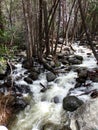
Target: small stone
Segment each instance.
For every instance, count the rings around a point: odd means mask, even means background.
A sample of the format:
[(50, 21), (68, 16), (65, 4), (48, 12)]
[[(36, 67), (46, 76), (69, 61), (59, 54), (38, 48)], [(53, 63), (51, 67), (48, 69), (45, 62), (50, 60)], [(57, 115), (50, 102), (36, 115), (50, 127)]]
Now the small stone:
[(54, 103), (57, 103), (55, 104), (59, 103), (59, 97), (55, 96), (54, 99)]

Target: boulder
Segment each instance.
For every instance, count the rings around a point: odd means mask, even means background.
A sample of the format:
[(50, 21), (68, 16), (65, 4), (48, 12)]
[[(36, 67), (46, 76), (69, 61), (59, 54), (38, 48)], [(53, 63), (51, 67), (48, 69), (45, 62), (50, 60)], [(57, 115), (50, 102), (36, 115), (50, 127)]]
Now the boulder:
[(93, 70), (95, 71), (89, 71), (89, 76), (90, 80), (92, 80), (94, 82), (98, 82), (98, 69)]
[(75, 87), (78, 88), (76, 87), (80, 87), (84, 82), (84, 85), (88, 77), (88, 72), (87, 68), (78, 68), (77, 71), (78, 75), (78, 79), (77, 77), (76, 80), (77, 82)]
[(68, 60), (70, 64), (82, 64), (82, 61), (73, 57), (70, 57)]
[(78, 109), (83, 103), (83, 101), (74, 96), (68, 96), (64, 98), (63, 101), (63, 108), (64, 110), (72, 112)]
[(16, 113), (17, 112), (22, 110), (29, 104), (23, 99), (15, 98), (17, 99), (15, 101), (12, 105), (12, 106)]
[(83, 61), (83, 57), (79, 55), (75, 55), (74, 57), (79, 60)]
[(22, 67), (28, 69), (32, 68), (33, 66), (33, 57), (31, 60), (31, 65), (27, 59), (25, 59), (22, 63)]
[(30, 87), (27, 85), (22, 85), (14, 84), (14, 87), (12, 89), (14, 92), (23, 94), (27, 93), (31, 93)]
[(56, 77), (57, 76), (53, 73), (51, 72), (47, 72), (49, 73), (46, 73), (46, 78), (48, 82), (54, 81)]
[(70, 64), (82, 64), (83, 58), (84, 57), (77, 55), (76, 55), (69, 57), (68, 60)]
[(90, 100), (88, 101), (83, 104), (77, 111), (72, 114), (71, 123), (72, 123), (71, 128), (73, 128), (73, 125), (76, 124), (76, 128), (73, 129), (78, 130), (98, 130), (98, 108), (97, 110), (98, 106), (98, 99), (96, 98), (92, 100)]
[(32, 84), (33, 82), (31, 78), (27, 77), (25, 77), (24, 80), (26, 82), (29, 84)]
[(78, 75), (80, 78), (87, 78), (88, 76), (88, 72), (87, 68), (83, 67), (85, 68), (79, 68), (77, 69)]

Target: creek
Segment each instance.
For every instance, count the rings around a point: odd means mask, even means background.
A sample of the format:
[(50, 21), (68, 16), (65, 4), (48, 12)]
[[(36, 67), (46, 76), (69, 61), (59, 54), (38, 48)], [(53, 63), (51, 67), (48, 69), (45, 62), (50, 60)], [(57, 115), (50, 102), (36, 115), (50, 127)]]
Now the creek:
[[(71, 129), (74, 130), (97, 130), (98, 128), (98, 116), (97, 118), (98, 112), (98, 99), (96, 98), (92, 99), (89, 94), (84, 93), (92, 90), (97, 89), (98, 89), (98, 84), (97, 82), (87, 81), (85, 82), (89, 82), (92, 84), (90, 88), (84, 87), (73, 89), (76, 83), (77, 73), (72, 70), (71, 70), (67, 73), (60, 73), (55, 80), (51, 82), (47, 82), (46, 77), (46, 72), (40, 74), (37, 81), (33, 81), (33, 84), (27, 84), (23, 79), (23, 78), (17, 81), (16, 80), (16, 84), (29, 85), (30, 88), (32, 92), (32, 96), (28, 98), (28, 94), (24, 94), (24, 98), (26, 98), (30, 100), (30, 104), (22, 111), (17, 114), (15, 120), (10, 127), (9, 130), (69, 130), (63, 127), (66, 125), (70, 125)], [(91, 53), (91, 51), (88, 47), (79, 46), (75, 43), (73, 47), (76, 51), (75, 54), (83, 56), (83, 63), (79, 65), (74, 65), (74, 67), (86, 67), (92, 70), (92, 69), (97, 67), (95, 59), (93, 55), (88, 56), (87, 53)], [(78, 110), (74, 112), (68, 112), (63, 109), (62, 104), (63, 98), (67, 96), (67, 94), (76, 96), (84, 102), (84, 105)], [(25, 75), (26, 69), (22, 68), (22, 67), (21, 63), (17, 63), (19, 64), (16, 64), (16, 69), (13, 74), (14, 79), (18, 76), (22, 75), (22, 77), (23, 77), (27, 76)], [(42, 86), (39, 84), (43, 84), (48, 89), (44, 92), (41, 92)]]

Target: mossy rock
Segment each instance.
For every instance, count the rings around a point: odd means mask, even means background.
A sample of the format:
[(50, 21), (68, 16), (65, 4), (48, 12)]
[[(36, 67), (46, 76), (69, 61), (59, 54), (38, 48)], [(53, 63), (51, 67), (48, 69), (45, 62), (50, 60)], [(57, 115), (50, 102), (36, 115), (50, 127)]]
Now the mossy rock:
[(5, 74), (7, 66), (7, 63), (5, 59), (4, 58), (0, 58), (0, 74)]

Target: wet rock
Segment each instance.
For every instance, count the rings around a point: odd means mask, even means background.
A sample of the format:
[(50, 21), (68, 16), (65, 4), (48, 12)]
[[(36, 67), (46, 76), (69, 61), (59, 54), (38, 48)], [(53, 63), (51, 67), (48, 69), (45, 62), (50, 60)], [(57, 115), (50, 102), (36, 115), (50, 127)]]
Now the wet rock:
[(77, 69), (78, 77), (77, 79), (76, 77), (77, 84), (76, 82), (75, 88), (80, 87), (83, 83), (84, 85), (88, 77), (88, 72), (87, 68), (79, 68)]
[(76, 85), (78, 88), (79, 84), (83, 85), (81, 84), (86, 82), (86, 79), (84, 78), (79, 78), (81, 77), (77, 78), (76, 77), (77, 84)]
[(56, 104), (60, 102), (59, 99), (59, 97), (55, 96), (53, 100), (54, 100), (54, 104), (55, 102)]
[(82, 84), (79, 82), (78, 81), (75, 85), (75, 88), (77, 88), (81, 87)]
[[(98, 99), (97, 98), (86, 102), (75, 112), (74, 111), (73, 118), (74, 119), (76, 119), (76, 121), (72, 123), (75, 123), (76, 125), (76, 130), (95, 130), (96, 129), (97, 130), (98, 126), (98, 117), (97, 119), (98, 115), (98, 108), (97, 110), (98, 106)], [(72, 125), (71, 128), (73, 128)]]
[(55, 67), (55, 62), (53, 61), (50, 62), (51, 67)]
[(97, 68), (93, 71), (89, 71), (88, 75), (89, 75), (90, 80), (92, 80), (94, 82), (98, 82), (98, 69)]
[(27, 77), (25, 77), (24, 80), (26, 82), (29, 84), (32, 84), (33, 82), (31, 78)]
[(70, 57), (69, 56), (68, 60), (70, 64), (82, 64), (83, 58), (82, 56), (75, 55)]
[(24, 92), (24, 94), (27, 93), (31, 93), (30, 87), (27, 85), (20, 85), (14, 84), (14, 87), (11, 89), (15, 92), (18, 92), (23, 94)]
[(12, 83), (13, 85), (13, 80), (11, 76), (8, 76), (6, 82), (5, 82), (7, 86), (7, 87), (11, 87)]
[(14, 79), (17, 81), (22, 79), (22, 75), (18, 76)]
[(8, 88), (3, 84), (1, 84), (0, 87), (0, 93), (4, 93), (8, 91)]
[(31, 73), (35, 72), (39, 74), (40, 74), (41, 70), (41, 66), (38, 67), (38, 66), (34, 67), (30, 70), (30, 73), (33, 72)]
[(69, 63), (72, 64), (82, 64), (82, 61), (72, 57), (69, 58)]
[(69, 64), (68, 60), (64, 60), (64, 58), (61, 62), (63, 63), (61, 64), (67, 65), (65, 64)]
[(64, 59), (64, 53), (59, 53), (57, 54), (58, 58), (59, 59)]
[(61, 129), (59, 130), (72, 130), (69, 126), (65, 126)]
[(83, 61), (83, 57), (79, 55), (75, 55), (75, 58), (79, 60)]
[(22, 63), (22, 67), (27, 69), (31, 69), (29, 68), (33, 67), (33, 57), (31, 60), (31, 65), (27, 59), (25, 59)]
[(43, 88), (39, 91), (43, 93), (46, 92), (47, 89), (45, 88)]
[(21, 99), (16, 99), (12, 106), (13, 108), (13, 110), (14, 108), (16, 112), (17, 112), (24, 109), (28, 104), (28, 103), (24, 101), (26, 100)]
[(43, 125), (41, 130), (56, 130), (60, 128), (58, 128), (59, 126), (52, 123), (49, 123), (45, 124), (44, 127)]
[(94, 90), (96, 91), (94, 91), (89, 95), (93, 98), (94, 98), (98, 97), (98, 91)]
[(50, 82), (54, 80), (55, 80), (56, 76), (56, 75), (51, 72), (47, 72), (49, 73), (46, 73), (46, 78), (48, 82)]
[(64, 110), (72, 112), (78, 109), (83, 103), (83, 101), (74, 96), (68, 96), (64, 98), (63, 101), (63, 108)]
[(32, 79), (33, 80), (37, 80), (39, 75), (37, 72), (31, 72), (28, 77)]
[(88, 72), (87, 68), (80, 68), (76, 71), (78, 72), (78, 76), (81, 78), (87, 78), (88, 74)]
[(88, 56), (91, 56), (93, 54), (91, 53), (87, 53)]

